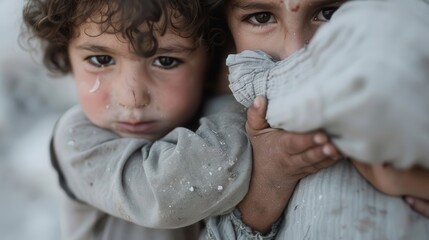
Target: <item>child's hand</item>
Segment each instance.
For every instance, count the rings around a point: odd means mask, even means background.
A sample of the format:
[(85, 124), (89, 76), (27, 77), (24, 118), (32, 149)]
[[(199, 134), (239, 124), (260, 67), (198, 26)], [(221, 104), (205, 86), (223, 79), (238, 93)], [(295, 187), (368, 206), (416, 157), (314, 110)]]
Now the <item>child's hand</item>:
[(265, 98), (257, 97), (255, 104), (248, 109), (247, 116), (248, 120), (246, 124), (246, 129), (252, 144), (253, 150), (253, 167), (249, 190), (246, 196), (238, 206), (242, 214), (243, 222), (255, 230), (262, 232), (267, 232), (275, 221), (280, 217), (290, 198), (296, 185), (301, 178), (331, 165), (340, 159), (340, 155), (324, 134), (320, 132), (301, 134), (291, 133), (278, 129), (269, 128), (269, 126), (265, 119), (267, 104)]
[(396, 169), (389, 165), (385, 164), (368, 164), (353, 160), (352, 161), (353, 165), (354, 165), (362, 176), (371, 184), (380, 191), (389, 195), (400, 196), (404, 194), (403, 185), (403, 181), (401, 180), (404, 176), (405, 171), (401, 171)]
[(352, 160), (353, 164), (364, 178), (378, 190), (387, 194), (395, 196), (412, 196), (417, 198), (429, 200), (429, 188), (427, 187), (429, 183), (429, 169), (418, 166), (414, 166), (408, 169), (398, 169), (388, 164), (367, 164)]
[(413, 209), (421, 214), (426, 217), (429, 218), (429, 201), (427, 200), (422, 199), (409, 196), (407, 196), (406, 195), (405, 200)]
[[(272, 167), (272, 170), (277, 172), (282, 175), (284, 179), (290, 182), (296, 182), (300, 179), (308, 175), (316, 172), (331, 165), (342, 156), (332, 143), (330, 143), (326, 135), (322, 132), (296, 133), (287, 132), (282, 130), (269, 128), (269, 126), (265, 119), (266, 101), (263, 97), (257, 97), (253, 105), (248, 111), (246, 129), (252, 143), (255, 164), (259, 163), (265, 167)], [(260, 106), (256, 108), (255, 104)]]
[(416, 211), (429, 218), (429, 191), (427, 187), (429, 180), (429, 170), (421, 167), (414, 167), (410, 169), (397, 169), (390, 165), (386, 164), (366, 164), (353, 160), (352, 161), (353, 164), (364, 178), (378, 190), (384, 193), (395, 196), (401, 196), (405, 195), (405, 201)]

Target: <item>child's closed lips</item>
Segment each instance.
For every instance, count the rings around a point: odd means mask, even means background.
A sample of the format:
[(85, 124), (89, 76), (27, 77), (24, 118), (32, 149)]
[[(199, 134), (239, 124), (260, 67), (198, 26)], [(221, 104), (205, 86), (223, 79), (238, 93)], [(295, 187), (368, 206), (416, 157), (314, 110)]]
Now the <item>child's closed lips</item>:
[(138, 134), (144, 134), (155, 133), (159, 131), (157, 121), (140, 121), (136, 122), (124, 121), (119, 121), (114, 123), (116, 131), (117, 131), (121, 133)]

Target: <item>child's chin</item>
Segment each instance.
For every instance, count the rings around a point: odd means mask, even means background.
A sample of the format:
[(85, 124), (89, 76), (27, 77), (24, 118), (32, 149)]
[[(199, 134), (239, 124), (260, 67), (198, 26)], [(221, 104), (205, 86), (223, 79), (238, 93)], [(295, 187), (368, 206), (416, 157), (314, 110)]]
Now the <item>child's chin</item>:
[(116, 132), (119, 136), (129, 138), (135, 138), (144, 139), (149, 141), (153, 141), (157, 140), (163, 136), (153, 135), (155, 134), (140, 133), (122, 132)]

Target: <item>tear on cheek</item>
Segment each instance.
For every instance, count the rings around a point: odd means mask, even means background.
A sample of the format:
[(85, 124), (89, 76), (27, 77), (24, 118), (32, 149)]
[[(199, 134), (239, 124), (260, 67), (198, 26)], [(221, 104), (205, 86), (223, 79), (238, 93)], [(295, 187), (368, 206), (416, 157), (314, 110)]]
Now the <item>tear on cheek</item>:
[(97, 78), (95, 80), (94, 84), (90, 90), (89, 89), (89, 93), (94, 93), (99, 89), (101, 84), (99, 76), (97, 76)]

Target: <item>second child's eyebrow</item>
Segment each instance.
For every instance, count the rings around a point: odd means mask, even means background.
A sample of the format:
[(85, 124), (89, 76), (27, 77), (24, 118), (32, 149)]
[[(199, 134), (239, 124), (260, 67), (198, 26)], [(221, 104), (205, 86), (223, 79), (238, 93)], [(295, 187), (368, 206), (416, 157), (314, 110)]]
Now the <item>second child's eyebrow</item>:
[(233, 8), (239, 8), (243, 10), (256, 10), (254, 9), (260, 10), (264, 10), (276, 8), (278, 7), (278, 4), (273, 1), (269, 2), (265, 1), (255, 1), (241, 0), (237, 0), (239, 1), (235, 1), (232, 5)]
[[(268, 2), (267, 0), (263, 1), (253, 0), (237, 0), (233, 2), (232, 7), (234, 8), (238, 8), (244, 10), (264, 10), (275, 9), (279, 7), (278, 2), (274, 1), (272, 1)], [(340, 4), (345, 2), (347, 0), (314, 0), (313, 2), (309, 2), (303, 1), (302, 4), (306, 5), (310, 5), (314, 4), (316, 5), (333, 4), (337, 3)]]

